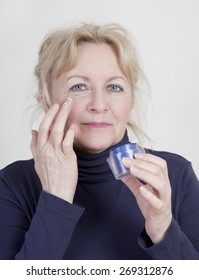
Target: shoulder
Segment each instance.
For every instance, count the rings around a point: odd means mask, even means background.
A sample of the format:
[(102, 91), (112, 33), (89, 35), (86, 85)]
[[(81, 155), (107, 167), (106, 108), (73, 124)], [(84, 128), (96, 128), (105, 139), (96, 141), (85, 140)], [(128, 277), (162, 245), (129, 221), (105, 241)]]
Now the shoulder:
[(192, 196), (192, 195), (198, 199), (199, 195), (199, 182), (197, 177), (192, 167), (192, 166), (191, 162), (182, 156), (178, 154), (173, 153), (164, 151), (160, 151), (148, 150), (148, 152), (157, 156), (163, 159), (167, 162), (168, 174), (170, 181), (172, 189), (172, 194), (173, 192), (172, 199), (174, 204), (177, 203), (177, 197), (181, 200), (183, 196), (187, 199)]
[(160, 151), (148, 149), (146, 149), (148, 153), (152, 154), (161, 158), (165, 160), (169, 166), (176, 167), (185, 167), (191, 164), (191, 162), (187, 160), (187, 159), (180, 155), (175, 153), (173, 153), (166, 151)]
[(167, 164), (168, 170), (168, 171), (170, 178), (174, 176), (175, 177), (176, 177), (176, 173), (179, 179), (184, 176), (184, 174), (188, 175), (189, 173), (190, 175), (194, 173), (191, 162), (184, 157), (178, 154), (166, 151), (148, 150), (147, 150), (148, 152), (165, 160)]
[(184, 182), (190, 179), (193, 179), (198, 185), (198, 180), (192, 166), (191, 162), (182, 156), (178, 154), (165, 151), (160, 151), (150, 150), (150, 149), (146, 151), (165, 160), (167, 163), (168, 170), (169, 176), (172, 181), (174, 180), (178, 182), (178, 183), (184, 181)]
[(20, 160), (12, 163), (8, 165), (2, 169), (1, 168), (0, 173), (1, 177), (7, 176), (10, 177), (10, 176), (17, 177), (23, 177), (29, 174), (34, 174), (34, 160), (32, 159), (28, 160)]
[(8, 191), (8, 189), (12, 192), (18, 192), (18, 191), (22, 193), (28, 191), (34, 190), (39, 192), (41, 188), (39, 177), (37, 175), (34, 166), (34, 161), (35, 160), (32, 159), (28, 160), (23, 160), (17, 161), (12, 163), (0, 170), (0, 186), (1, 190), (5, 189), (5, 187)]
[[(41, 184), (39, 178), (36, 173), (34, 166), (34, 160), (32, 159), (28, 160), (17, 161), (10, 164), (4, 168), (0, 170), (0, 211), (6, 211), (8, 215), (15, 213), (19, 213), (15, 215), (19, 215), (23, 212), (30, 221), (36, 210), (37, 204), (40, 196), (41, 190)], [(23, 211), (21, 212), (16, 212), (18, 211)]]

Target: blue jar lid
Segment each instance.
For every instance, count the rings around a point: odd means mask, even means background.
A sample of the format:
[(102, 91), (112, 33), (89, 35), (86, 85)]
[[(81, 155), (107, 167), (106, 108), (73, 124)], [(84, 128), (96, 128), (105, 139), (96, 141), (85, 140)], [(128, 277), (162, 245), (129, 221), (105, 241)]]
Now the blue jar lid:
[(110, 149), (110, 156), (112, 156), (118, 153), (122, 153), (128, 151), (133, 151), (137, 149), (138, 148), (138, 144), (136, 143), (127, 143), (129, 144), (125, 144), (112, 149), (111, 151)]

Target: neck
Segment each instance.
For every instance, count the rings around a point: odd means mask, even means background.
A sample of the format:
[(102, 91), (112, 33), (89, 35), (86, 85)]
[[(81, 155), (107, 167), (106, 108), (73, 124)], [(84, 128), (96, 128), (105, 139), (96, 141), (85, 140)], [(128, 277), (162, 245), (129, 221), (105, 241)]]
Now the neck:
[(107, 149), (97, 153), (93, 154), (91, 154), (87, 152), (83, 152), (78, 149), (78, 151), (75, 147), (75, 150), (77, 157), (79, 175), (79, 181), (88, 182), (86, 183), (92, 182), (92, 183), (106, 180), (111, 177), (113, 176), (110, 168), (107, 162), (107, 158), (109, 157), (109, 153), (111, 149), (117, 146), (124, 144), (129, 143), (128, 135), (127, 134), (127, 130), (120, 142), (115, 145), (108, 148)]

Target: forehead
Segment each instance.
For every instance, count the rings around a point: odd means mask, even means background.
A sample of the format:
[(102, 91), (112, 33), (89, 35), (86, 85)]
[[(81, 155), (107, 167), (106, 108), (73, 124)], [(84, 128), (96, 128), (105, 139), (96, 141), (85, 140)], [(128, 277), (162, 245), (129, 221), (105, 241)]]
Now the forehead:
[(85, 43), (80, 43), (77, 47), (77, 61), (78, 63), (81, 59), (85, 57), (89, 60), (95, 58), (93, 59), (98, 60), (99, 57), (105, 57), (114, 60), (115, 62), (119, 62), (118, 61), (116, 54), (113, 49), (109, 44), (103, 43), (98, 43), (100, 44), (95, 43), (91, 43), (83, 42)]
[(101, 53), (107, 53), (107, 54), (116, 56), (112, 47), (107, 43), (100, 43), (86, 42), (82, 42), (77, 45), (77, 50), (79, 54), (91, 53), (95, 53), (95, 52), (100, 54)]
[(72, 73), (78, 71), (79, 71), (86, 74), (87, 73), (94, 74), (94, 73), (98, 74), (102, 74), (103, 73), (109, 75), (123, 75), (119, 66), (118, 59), (115, 53), (110, 45), (103, 43), (99, 44), (91, 43), (81, 43), (77, 48), (77, 61), (75, 66), (69, 71), (68, 72)]
[(70, 77), (84, 77), (88, 80), (97, 81), (95, 82), (103, 81), (107, 80), (113, 77), (120, 77), (128, 83), (125, 76), (122, 72), (119, 66), (117, 57), (111, 46), (105, 43), (98, 43), (100, 44), (84, 42), (78, 45), (77, 50), (77, 61), (73, 68), (67, 71), (64, 71), (58, 78), (53, 81), (53, 83), (60, 84), (60, 86), (64, 84), (68, 81)]

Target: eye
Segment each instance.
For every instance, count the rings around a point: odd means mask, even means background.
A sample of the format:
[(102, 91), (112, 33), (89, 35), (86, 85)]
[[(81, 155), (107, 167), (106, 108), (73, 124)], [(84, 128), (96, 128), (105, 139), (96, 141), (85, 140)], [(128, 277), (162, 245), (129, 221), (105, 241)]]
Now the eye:
[(119, 85), (113, 84), (111, 84), (107, 86), (108, 91), (112, 93), (119, 93), (124, 91), (122, 87)]
[(87, 90), (87, 86), (84, 84), (81, 83), (77, 84), (71, 87), (70, 90), (70, 91), (77, 92), (81, 92)]

